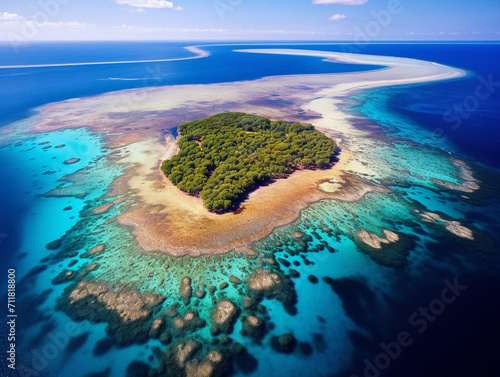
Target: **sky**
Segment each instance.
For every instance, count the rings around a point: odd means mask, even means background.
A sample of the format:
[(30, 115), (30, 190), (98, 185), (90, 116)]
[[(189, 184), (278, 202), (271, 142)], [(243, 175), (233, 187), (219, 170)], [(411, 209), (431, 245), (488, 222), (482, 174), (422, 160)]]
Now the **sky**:
[(0, 2), (0, 40), (21, 42), (45, 40), (301, 40), (362, 42), (390, 40), (414, 41), (431, 40), (451, 41), (456, 40), (500, 40), (500, 0), (257, 0), (26, 0)]

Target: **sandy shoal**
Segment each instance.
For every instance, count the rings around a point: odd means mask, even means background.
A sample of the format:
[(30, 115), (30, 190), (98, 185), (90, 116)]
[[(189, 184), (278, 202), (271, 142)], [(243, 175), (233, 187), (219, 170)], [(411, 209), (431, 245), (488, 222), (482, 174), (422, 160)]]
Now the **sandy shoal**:
[[(297, 171), (285, 179), (280, 179), (267, 186), (263, 186), (252, 192), (244, 203), (244, 210), (238, 214), (228, 213), (221, 215), (208, 212), (199, 198), (188, 195), (177, 189), (162, 173), (159, 169), (149, 175), (147, 184), (142, 180), (143, 174), (136, 175), (128, 179), (129, 187), (136, 195), (140, 204), (118, 216), (118, 221), (122, 224), (131, 226), (139, 244), (145, 251), (163, 251), (175, 256), (185, 255), (212, 254), (223, 253), (233, 249), (238, 251), (251, 252), (251, 243), (268, 235), (277, 227), (289, 223), (298, 218), (301, 210), (319, 200), (328, 198), (355, 201), (368, 192), (378, 188), (370, 187), (360, 183), (355, 184), (348, 176), (343, 176), (346, 164), (350, 159), (350, 152), (342, 153), (340, 159), (332, 168), (325, 170), (309, 170)], [(333, 180), (341, 183), (342, 188), (332, 193), (325, 192), (317, 189), (319, 182)]]

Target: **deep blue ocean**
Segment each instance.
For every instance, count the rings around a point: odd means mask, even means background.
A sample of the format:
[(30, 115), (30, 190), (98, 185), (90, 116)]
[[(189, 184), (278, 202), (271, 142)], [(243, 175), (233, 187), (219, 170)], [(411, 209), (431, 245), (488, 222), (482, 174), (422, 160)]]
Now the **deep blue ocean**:
[[(230, 44), (186, 42), (56, 42), (27, 44), (15, 52), (9, 44), (0, 44), (0, 129), (5, 126), (31, 116), (35, 108), (50, 103), (127, 89), (180, 84), (203, 84), (251, 80), (274, 75), (350, 72), (380, 68), (373, 66), (330, 63), (314, 57), (238, 53), (232, 50), (249, 47), (249, 44)], [(311, 43), (307, 45), (292, 42), (271, 44), (251, 44), (250, 48), (290, 48), (345, 52), (414, 58), (457, 67), (468, 71), (468, 77), (444, 82), (368, 90), (354, 96), (352, 110), (379, 124), (390, 115), (433, 133), (433, 145), (440, 146), (483, 169), (481, 178), (497, 176), (500, 165), (500, 43), (377, 43), (357, 45)], [(458, 256), (452, 270), (461, 270), (460, 279), (468, 285), (467, 292), (455, 305), (449, 306), (437, 322), (429, 321), (429, 329), (380, 376), (413, 377), (500, 376), (500, 275), (463, 265)], [(57, 232), (70, 228), (77, 223), (79, 214), (86, 204), (74, 198), (48, 198), (42, 204), (39, 198), (61, 177), (78, 169), (69, 164), (53, 175), (23, 174), (27, 168), (40, 172), (49, 169), (51, 163), (67, 158), (62, 150), (39, 151), (33, 143), (24, 155), (5, 148), (0, 157), (0, 198), (0, 245), (3, 267), (21, 260), (29, 270), (29, 256), (20, 259), (18, 253), (37, 247), (33, 238), (40, 237), (42, 245), (57, 238)], [(444, 239), (440, 244), (429, 243), (428, 248), (436, 263), (423, 272), (420, 280), (405, 280), (404, 271), (391, 271), (394, 281), (402, 282), (413, 297), (402, 295), (391, 297), (382, 287), (379, 294), (404, 314), (384, 313), (374, 307), (373, 317), (366, 307), (377, 301), (364, 286), (345, 278), (331, 288), (343, 301), (343, 309), (355, 323), (368, 328), (386, 342), (396, 339), (398, 332), (406, 326), (407, 314), (439, 295), (442, 285), (439, 281), (426, 284), (425, 277), (434, 274), (452, 279), (453, 274), (443, 275), (447, 268), (444, 254), (458, 247)], [(365, 358), (373, 359), (381, 347), (372, 342), (367, 333), (352, 331), (348, 342), (358, 350), (346, 357), (353, 366), (334, 375), (350, 376), (353, 372), (361, 377)], [(82, 159), (82, 164), (98, 163), (99, 143), (84, 131), (69, 130), (57, 136), (51, 143), (73, 144), (88, 160)], [(196, 45), (211, 53), (207, 58), (177, 61), (91, 65), (71, 65), (59, 67), (5, 68), (1, 66), (65, 64), (95, 62), (121, 62), (185, 58), (194, 55), (182, 47)], [(464, 212), (471, 222), (484, 223), (490, 232), (499, 223), (484, 202), (476, 211)], [(53, 212), (55, 207), (60, 215), (40, 227), (35, 220)], [(297, 364), (298, 375), (304, 375), (303, 362)], [(317, 376), (329, 376), (332, 372), (324, 368)], [(378, 328), (391, 329), (384, 334), (377, 333)], [(102, 335), (105, 326), (101, 324), (97, 326)], [(286, 363), (294, 363), (292, 359), (279, 359)], [(274, 367), (275, 375), (280, 375), (278, 365)], [(346, 258), (345, 263), (361, 263)], [(45, 307), (47, 313), (51, 311), (50, 303)], [(92, 199), (104, 194), (98, 191)], [(46, 283), (47, 290), (52, 289), (50, 282)], [(30, 237), (30, 228), (37, 237)], [(310, 305), (324, 305), (317, 301)]]

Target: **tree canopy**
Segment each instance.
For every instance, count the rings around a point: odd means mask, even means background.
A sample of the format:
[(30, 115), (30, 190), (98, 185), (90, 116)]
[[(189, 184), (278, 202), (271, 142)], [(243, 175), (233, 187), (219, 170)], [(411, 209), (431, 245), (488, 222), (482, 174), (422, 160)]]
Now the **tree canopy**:
[(337, 147), (335, 142), (318, 131), (310, 124), (292, 123), (281, 121), (272, 121), (263, 117), (241, 113), (230, 112), (215, 115), (207, 118), (184, 123), (179, 126), (178, 131), (181, 136), (178, 143), (180, 149), (177, 155), (162, 163), (161, 169), (171, 182), (181, 190), (193, 195), (200, 195), (206, 208), (211, 211), (221, 213), (236, 209), (249, 191), (258, 186), (269, 182), (274, 179), (287, 175), (298, 169), (306, 169), (325, 168), (330, 166)]

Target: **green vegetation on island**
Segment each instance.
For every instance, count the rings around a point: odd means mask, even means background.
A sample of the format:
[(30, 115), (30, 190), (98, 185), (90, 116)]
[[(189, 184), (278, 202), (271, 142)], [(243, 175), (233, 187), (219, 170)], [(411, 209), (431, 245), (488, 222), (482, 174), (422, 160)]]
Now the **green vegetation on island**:
[(315, 129), (311, 124), (291, 123), (283, 121), (272, 121), (263, 117), (241, 113), (222, 113), (204, 119), (183, 123), (177, 128), (181, 137), (178, 142), (180, 150), (178, 154), (162, 163), (161, 169), (171, 182), (181, 190), (193, 195), (200, 195), (206, 208), (211, 211), (220, 213), (236, 209), (248, 192), (258, 186), (287, 175), (298, 169), (312, 169), (329, 167), (333, 160), (337, 146), (334, 141)]

